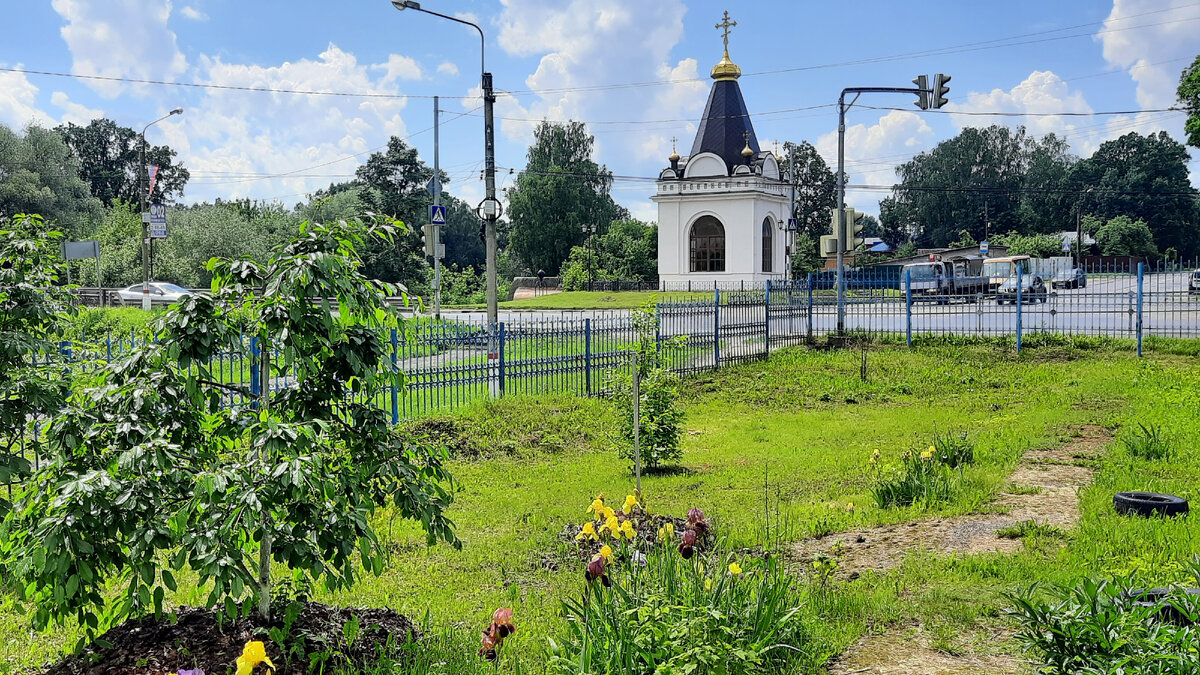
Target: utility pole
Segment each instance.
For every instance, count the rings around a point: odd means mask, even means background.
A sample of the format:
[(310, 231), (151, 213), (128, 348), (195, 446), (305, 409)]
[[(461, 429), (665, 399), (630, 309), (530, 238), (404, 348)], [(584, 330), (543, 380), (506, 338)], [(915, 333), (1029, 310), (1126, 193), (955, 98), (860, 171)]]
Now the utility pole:
[(795, 249), (797, 240), (798, 220), (796, 207), (797, 189), (797, 181), (794, 164), (794, 155), (795, 149), (794, 144), (789, 151), (790, 197), (789, 217), (786, 222), (785, 251), (791, 254), (785, 257), (785, 280), (792, 280), (792, 261), (797, 253)]
[[(493, 328), (493, 334), (498, 323), (497, 272), (497, 218), (499, 214), (499, 203), (496, 199), (495, 179), (494, 130), (493, 105), (495, 100), (492, 74), (484, 71), (482, 80), (483, 84), (485, 135), (485, 198), (482, 208), (486, 221), (485, 229), (487, 316), (489, 325)], [(496, 358), (494, 349), (489, 351), (489, 358)]]
[[(433, 224), (432, 230), (433, 234), (434, 266), (434, 279), (433, 283), (434, 297), (434, 318), (440, 321), (441, 273), (441, 239), (440, 235), (441, 225)], [(434, 122), (433, 126), (434, 140), (434, 153), (433, 202), (434, 206), (440, 206), (440, 198), (441, 190), (439, 154), (440, 150), (439, 129), (439, 97), (435, 95), (433, 99)]]

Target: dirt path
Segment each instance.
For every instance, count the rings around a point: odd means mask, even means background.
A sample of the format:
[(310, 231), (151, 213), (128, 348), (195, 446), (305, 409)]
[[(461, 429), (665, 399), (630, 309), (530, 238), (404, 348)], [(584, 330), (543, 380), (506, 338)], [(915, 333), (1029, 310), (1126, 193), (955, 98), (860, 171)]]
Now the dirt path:
[[(1001, 493), (992, 504), (1007, 510), (1003, 513), (925, 519), (914, 522), (853, 530), (799, 542), (793, 554), (803, 564), (823, 555), (837, 560), (835, 576), (846, 581), (856, 579), (868, 570), (884, 573), (899, 564), (908, 552), (922, 547), (940, 554), (1014, 553), (1022, 548), (1021, 538), (1000, 538), (999, 531), (1027, 521), (1060, 529), (1070, 529), (1080, 518), (1078, 490), (1091, 482), (1093, 471), (1090, 466), (1113, 436), (1101, 426), (1088, 425), (1067, 429), (1070, 440), (1054, 449), (1028, 451), (1010, 478), (1010, 492)], [(973, 648), (968, 638), (962, 648), (950, 650), (934, 645), (919, 626), (898, 627), (881, 634), (867, 635), (830, 666), (830, 675), (924, 673), (951, 675), (982, 673), (1016, 673), (1029, 670), (1021, 659), (995, 651), (993, 646), (1005, 636), (992, 636), (984, 650)]]

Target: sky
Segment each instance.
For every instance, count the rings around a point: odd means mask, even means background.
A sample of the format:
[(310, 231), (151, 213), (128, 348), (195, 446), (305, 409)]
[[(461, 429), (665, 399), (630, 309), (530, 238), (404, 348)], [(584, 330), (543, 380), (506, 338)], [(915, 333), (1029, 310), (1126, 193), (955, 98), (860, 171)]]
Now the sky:
[[(856, 2), (657, 0), (425, 0), (422, 7), (477, 23), (485, 33), (486, 63), (497, 89), (497, 186), (512, 187), (539, 120), (582, 120), (596, 137), (596, 159), (615, 174), (613, 197), (640, 219), (656, 220), (653, 179), (665, 166), (675, 137), (683, 154), (689, 149), (711, 84), (708, 71), (722, 56), (719, 22), (726, 8), (737, 23), (730, 36), (730, 57), (745, 73), (739, 81), (761, 145), (808, 140), (834, 165), (836, 158), (836, 100), (843, 86), (908, 86), (918, 74), (950, 73), (950, 104), (941, 111), (921, 112), (909, 95), (865, 94), (847, 116), (846, 154), (851, 206), (873, 214), (895, 178), (894, 167), (968, 127), (999, 123), (1062, 135), (1080, 157), (1124, 133), (1165, 130), (1181, 141), (1185, 114), (1171, 110), (1180, 73), (1200, 52), (1200, 0), (1013, 0), (998, 2), (860, 0)], [(192, 175), (183, 202), (238, 198), (277, 200), (289, 207), (330, 182), (347, 180), (372, 152), (382, 150), (392, 134), (403, 138), (433, 164), (433, 96), (441, 97), (440, 164), (452, 179), (445, 189), (475, 205), (484, 196), (479, 34), (469, 27), (414, 10), (397, 11), (388, 0), (256, 0), (2, 0), (8, 29), (0, 47), (0, 123), (16, 128), (109, 118), (136, 130), (179, 105), (186, 111), (149, 129), (148, 142), (172, 146)], [(1193, 183), (1200, 184), (1200, 162), (1191, 161)]]

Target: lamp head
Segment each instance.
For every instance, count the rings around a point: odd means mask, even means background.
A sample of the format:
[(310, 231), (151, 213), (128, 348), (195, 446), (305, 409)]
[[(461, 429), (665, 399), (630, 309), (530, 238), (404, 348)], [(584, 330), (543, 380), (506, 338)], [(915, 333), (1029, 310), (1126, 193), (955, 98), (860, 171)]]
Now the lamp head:
[(174, 109), (169, 112), (169, 115), (178, 115), (183, 113), (183, 107), (179, 107)]
[(392, 0), (393, 6), (398, 10), (412, 9), (419, 10), (420, 8), (419, 3), (412, 0)]

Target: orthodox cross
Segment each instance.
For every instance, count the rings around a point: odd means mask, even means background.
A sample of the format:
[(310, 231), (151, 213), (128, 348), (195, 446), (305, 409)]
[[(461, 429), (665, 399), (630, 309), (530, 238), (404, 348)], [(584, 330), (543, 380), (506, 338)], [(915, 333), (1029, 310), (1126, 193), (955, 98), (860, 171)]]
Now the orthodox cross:
[(716, 28), (723, 30), (722, 34), (724, 43), (724, 47), (727, 52), (728, 49), (728, 40), (731, 28), (737, 25), (737, 21), (730, 21), (729, 11), (725, 10), (722, 22), (715, 25)]

